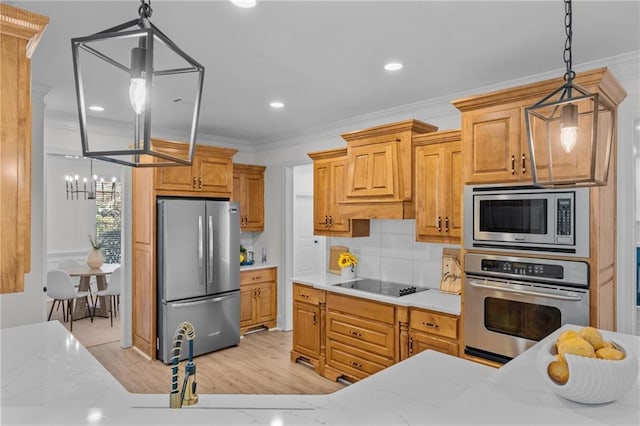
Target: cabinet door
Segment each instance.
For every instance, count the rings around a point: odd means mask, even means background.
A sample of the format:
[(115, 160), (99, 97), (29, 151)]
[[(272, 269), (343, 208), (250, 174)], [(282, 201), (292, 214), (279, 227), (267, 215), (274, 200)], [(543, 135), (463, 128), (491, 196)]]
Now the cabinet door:
[(522, 170), (520, 166), (521, 150), (521, 107), (502, 110), (473, 112), (463, 114), (463, 137), (464, 151), (467, 159), (465, 171), (465, 183), (496, 183), (518, 181)]
[(209, 193), (216, 196), (225, 195), (230, 196), (233, 188), (233, 177), (232, 160), (229, 158), (223, 158), (211, 156), (198, 156), (197, 161), (199, 176), (198, 175), (197, 189), (205, 193)]
[(348, 167), (347, 174), (347, 198), (354, 199), (365, 197), (369, 198), (384, 197), (399, 198), (400, 192), (397, 172), (400, 166), (398, 154), (399, 150), (398, 141), (394, 140), (383, 143), (350, 147), (347, 160)]
[(263, 283), (257, 287), (257, 292), (256, 305), (257, 303), (256, 312), (257, 312), (256, 319), (257, 323), (267, 322), (275, 320), (276, 316), (276, 301), (275, 282), (270, 282), (268, 283)]
[(314, 162), (314, 234), (324, 233), (328, 230), (329, 218), (329, 213), (330, 195), (333, 190), (332, 185), (332, 161), (318, 160)]
[(434, 238), (438, 239), (442, 236), (445, 207), (445, 194), (444, 188), (447, 177), (444, 168), (444, 150), (439, 143), (417, 147), (415, 152), (416, 170), (416, 179), (415, 183), (416, 193), (416, 232), (419, 240)]
[(350, 229), (350, 220), (344, 218), (339, 215), (338, 208), (338, 202), (345, 199), (345, 190), (346, 168), (343, 160), (331, 162), (330, 166), (331, 178), (331, 185), (329, 189), (328, 211), (329, 215), (329, 229), (334, 232), (348, 232)]
[(320, 353), (320, 328), (319, 324), (320, 318), (320, 314), (319, 307), (305, 303), (295, 302), (293, 308), (293, 350), (313, 358), (318, 358)]
[(410, 356), (414, 355), (428, 349), (455, 356), (458, 356), (458, 345), (454, 342), (411, 330), (410, 333)]
[(255, 309), (257, 294), (255, 285), (242, 285), (240, 288), (240, 323), (241, 327), (249, 326), (255, 322)]
[(264, 228), (264, 179), (263, 175), (257, 174), (247, 174), (243, 176), (242, 192), (244, 193), (242, 201), (245, 207), (240, 209), (244, 218), (244, 223), (241, 228), (248, 231), (262, 231)]
[[(197, 168), (193, 163), (191, 166), (185, 165), (181, 166), (163, 167), (156, 168), (155, 179), (155, 188), (159, 190), (178, 191), (193, 191), (197, 190)], [(176, 147), (162, 146), (157, 149), (172, 155), (182, 157), (186, 156), (186, 150), (181, 147)], [(194, 155), (194, 163), (197, 162)]]
[(464, 166), (461, 142), (446, 144), (443, 152), (444, 168), (446, 176), (444, 183), (446, 188), (443, 192), (443, 197), (445, 204), (445, 215), (444, 232), (449, 238), (460, 239), (462, 234), (462, 196), (463, 188)]

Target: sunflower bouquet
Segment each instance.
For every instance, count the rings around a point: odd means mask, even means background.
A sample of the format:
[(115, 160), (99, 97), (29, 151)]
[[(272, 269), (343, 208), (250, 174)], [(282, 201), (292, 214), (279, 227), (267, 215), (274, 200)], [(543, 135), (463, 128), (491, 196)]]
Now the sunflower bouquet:
[(349, 252), (344, 252), (339, 255), (338, 262), (338, 266), (343, 269), (351, 267), (350, 268), (352, 272), (355, 271), (355, 266), (356, 266), (358, 262), (356, 256)]

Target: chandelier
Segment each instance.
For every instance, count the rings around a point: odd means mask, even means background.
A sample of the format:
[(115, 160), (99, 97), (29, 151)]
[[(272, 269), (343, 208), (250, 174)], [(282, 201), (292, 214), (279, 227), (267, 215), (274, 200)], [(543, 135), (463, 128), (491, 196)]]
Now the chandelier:
[(97, 196), (103, 199), (109, 199), (114, 200), (116, 196), (118, 182), (115, 176), (108, 180), (93, 173), (93, 161), (91, 158), (90, 163), (90, 173), (89, 177), (80, 177), (78, 174), (65, 176), (66, 196), (67, 200), (77, 200), (81, 199), (88, 200), (95, 200)]

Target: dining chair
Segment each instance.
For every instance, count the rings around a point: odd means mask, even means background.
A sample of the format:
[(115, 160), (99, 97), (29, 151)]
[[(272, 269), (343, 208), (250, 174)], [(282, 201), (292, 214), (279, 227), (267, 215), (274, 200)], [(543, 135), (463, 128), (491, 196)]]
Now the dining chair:
[(62, 301), (63, 305), (63, 309), (65, 309), (64, 305), (66, 301), (66, 311), (69, 316), (70, 324), (70, 331), (72, 331), (73, 325), (73, 316), (74, 300), (81, 298), (85, 298), (92, 323), (93, 321), (93, 313), (91, 312), (89, 300), (89, 292), (85, 291), (79, 292), (75, 288), (72, 280), (68, 273), (62, 270), (52, 270), (47, 272), (47, 278), (46, 293), (48, 297), (54, 299), (54, 303), (49, 314), (48, 320), (50, 320), (53, 310), (56, 301)]
[(117, 306), (119, 303), (119, 298), (121, 290), (122, 275), (121, 271), (121, 267), (116, 267), (113, 271), (109, 280), (107, 286), (104, 290), (99, 290), (94, 294), (95, 298), (93, 300), (93, 314), (95, 317), (96, 307), (99, 296), (109, 297), (109, 308), (111, 324), (113, 328), (113, 318), (116, 314)]

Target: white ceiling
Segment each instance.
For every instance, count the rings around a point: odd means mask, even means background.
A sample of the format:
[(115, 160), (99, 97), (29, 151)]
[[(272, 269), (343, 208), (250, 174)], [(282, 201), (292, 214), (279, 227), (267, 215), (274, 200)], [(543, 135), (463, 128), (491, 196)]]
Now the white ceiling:
[[(564, 45), (564, 6), (562, 1), (258, 1), (257, 8), (240, 9), (226, 0), (190, 1), (152, 0), (153, 15), (150, 20), (179, 46), (206, 68), (199, 132), (242, 140), (258, 145), (310, 132), (341, 120), (553, 70), (563, 71), (562, 53)], [(47, 109), (76, 114), (70, 38), (89, 35), (137, 17), (138, 0), (116, 1), (10, 1), (6, 2), (50, 17), (50, 24), (32, 60), (32, 80), (51, 89), (46, 99)], [(577, 64), (640, 50), (640, 1), (573, 1), (573, 63)], [(382, 65), (391, 60), (401, 61), (405, 67), (397, 73), (386, 72)], [(282, 100), (287, 105), (281, 110), (270, 109), (269, 101)]]

